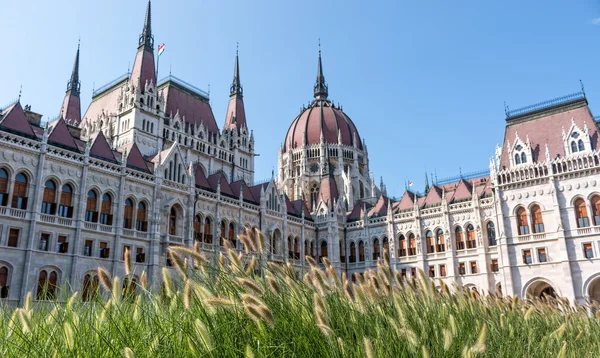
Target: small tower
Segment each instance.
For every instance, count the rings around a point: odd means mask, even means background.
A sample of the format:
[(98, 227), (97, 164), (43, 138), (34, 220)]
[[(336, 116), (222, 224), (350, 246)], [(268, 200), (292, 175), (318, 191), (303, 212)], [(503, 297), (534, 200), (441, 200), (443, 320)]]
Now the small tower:
[(80, 46), (78, 45), (72, 71), (71, 76), (68, 82), (65, 97), (62, 106), (60, 114), (61, 117), (76, 126), (81, 120), (80, 91), (79, 68), (79, 62)]

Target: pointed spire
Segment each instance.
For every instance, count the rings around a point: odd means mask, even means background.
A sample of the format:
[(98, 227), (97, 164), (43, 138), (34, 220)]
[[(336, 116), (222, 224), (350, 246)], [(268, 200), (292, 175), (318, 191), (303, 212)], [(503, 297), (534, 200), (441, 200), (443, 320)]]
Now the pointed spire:
[(425, 172), (425, 193), (429, 192), (430, 188), (427, 172)]
[(232, 84), (230, 88), (230, 96), (236, 95), (241, 96), (243, 95), (243, 91), (240, 80), (239, 63), (239, 42), (236, 46), (236, 53), (234, 69), (234, 75)]
[(318, 73), (316, 81), (314, 88), (314, 95), (315, 99), (320, 100), (326, 100), (328, 96), (328, 87), (325, 82), (325, 79), (323, 73), (321, 54), (320, 39), (319, 40), (319, 44), (318, 67)]
[(76, 54), (73, 66), (72, 73), (67, 85), (67, 92), (71, 91), (71, 94), (78, 96), (80, 95), (80, 91), (79, 68), (80, 47), (80, 43), (78, 43)]
[(150, 49), (153, 49), (154, 39), (152, 35), (151, 26), (151, 0), (148, 0), (143, 31), (139, 38), (139, 47), (143, 46)]

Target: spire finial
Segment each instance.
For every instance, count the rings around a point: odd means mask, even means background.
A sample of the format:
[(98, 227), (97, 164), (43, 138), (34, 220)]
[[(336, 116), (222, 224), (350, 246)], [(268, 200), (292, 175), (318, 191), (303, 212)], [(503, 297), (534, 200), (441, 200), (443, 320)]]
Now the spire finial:
[(243, 89), (241, 85), (240, 77), (239, 64), (239, 42), (237, 42), (236, 45), (236, 54), (234, 68), (234, 75), (231, 87), (230, 88), (230, 96), (232, 96), (237, 95), (241, 97), (243, 94)]
[(71, 91), (72, 94), (79, 96), (80, 92), (79, 68), (80, 46), (80, 41), (79, 39), (76, 54), (72, 71), (72, 73), (67, 85), (67, 92)]
[(20, 101), (22, 93), (22, 85), (20, 85), (20, 88), (18, 97), (18, 101), (20, 104)]
[(139, 38), (139, 47), (143, 46), (153, 51), (154, 40), (151, 29), (151, 0), (148, 0), (147, 8), (146, 11), (144, 24), (143, 31)]
[(328, 96), (328, 87), (325, 82), (325, 79), (323, 73), (321, 54), (321, 48), (320, 39), (319, 37), (318, 46), (318, 73), (316, 81), (314, 88), (314, 95), (315, 99), (320, 100), (326, 100)]

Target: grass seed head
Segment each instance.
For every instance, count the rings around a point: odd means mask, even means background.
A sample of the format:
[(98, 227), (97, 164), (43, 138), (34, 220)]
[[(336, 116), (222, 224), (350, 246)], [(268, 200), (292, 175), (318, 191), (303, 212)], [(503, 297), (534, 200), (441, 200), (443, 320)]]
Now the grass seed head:
[(98, 267), (97, 271), (100, 282), (104, 288), (107, 292), (111, 292), (113, 288), (112, 283), (112, 279), (109, 274), (104, 268), (100, 267)]
[(207, 351), (212, 351), (215, 347), (213, 338), (209, 330), (204, 323), (197, 319), (194, 322), (194, 326), (195, 330), (198, 340), (202, 342)]
[(124, 350), (124, 357), (127, 358), (135, 358), (135, 355), (131, 348), (127, 347), (125, 347)]
[(238, 277), (236, 280), (240, 286), (248, 291), (250, 291), (261, 296), (264, 294), (264, 291), (259, 285), (256, 281), (246, 278)]
[(373, 346), (371, 340), (367, 337), (363, 337), (363, 343), (365, 352), (365, 356), (368, 358), (375, 358), (375, 354)]

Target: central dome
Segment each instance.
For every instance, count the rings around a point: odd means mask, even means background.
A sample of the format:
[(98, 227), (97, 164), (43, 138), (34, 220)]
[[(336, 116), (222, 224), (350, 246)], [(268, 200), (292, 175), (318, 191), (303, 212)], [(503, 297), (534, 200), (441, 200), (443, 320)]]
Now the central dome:
[(302, 147), (304, 144), (308, 145), (320, 144), (322, 132), (324, 143), (334, 144), (338, 144), (338, 132), (341, 139), (341, 144), (347, 146), (355, 146), (362, 150), (362, 142), (359, 134), (353, 122), (339, 107), (335, 107), (332, 102), (324, 99), (317, 99), (293, 121), (287, 133), (285, 140), (285, 151), (291, 150)]
[(284, 151), (290, 151), (296, 148), (313, 145), (321, 143), (321, 134), (323, 137), (323, 142), (330, 144), (341, 144), (347, 146), (355, 146), (361, 150), (363, 149), (361, 140), (357, 130), (353, 122), (342, 110), (339, 106), (335, 107), (332, 101), (327, 100), (328, 94), (328, 87), (325, 83), (322, 66), (321, 53), (319, 48), (318, 69), (318, 73), (314, 89), (314, 95), (315, 99), (308, 108), (304, 109), (295, 119), (288, 130), (285, 140)]

